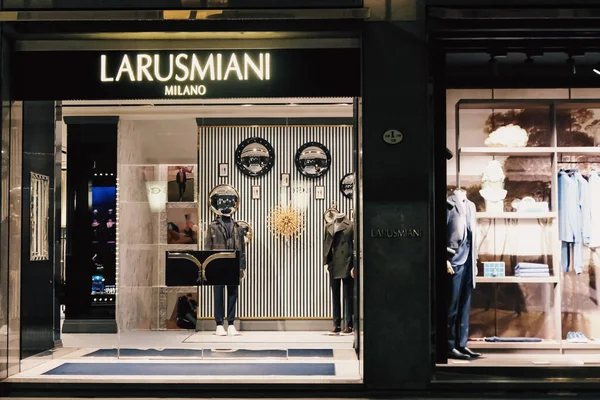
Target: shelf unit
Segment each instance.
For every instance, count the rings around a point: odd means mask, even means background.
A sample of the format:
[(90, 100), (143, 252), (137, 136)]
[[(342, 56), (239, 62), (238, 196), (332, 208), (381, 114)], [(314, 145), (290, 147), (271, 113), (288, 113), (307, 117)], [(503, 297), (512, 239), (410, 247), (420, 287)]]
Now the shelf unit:
[(559, 276), (539, 277), (525, 277), (507, 276), (505, 277), (477, 277), (476, 282), (478, 284), (490, 284), (513, 283), (552, 283), (556, 284), (559, 283)]
[[(461, 157), (507, 157), (511, 156), (522, 157), (548, 157), (551, 162), (551, 211), (558, 202), (557, 187), (560, 155), (577, 155), (600, 156), (600, 147), (558, 147), (557, 110), (585, 108), (593, 108), (600, 109), (600, 101), (592, 99), (574, 100), (552, 99), (463, 99), (455, 105), (456, 165), (456, 186), (460, 187)], [(488, 147), (460, 147), (460, 110), (494, 110), (537, 109), (547, 111), (551, 133), (551, 144), (546, 147), (520, 147), (516, 148)], [(478, 212), (476, 217), (480, 220), (488, 219), (493, 221), (500, 220), (547, 220), (551, 227), (552, 242), (551, 246), (553, 277), (525, 278), (511, 276), (498, 278), (476, 277), (477, 284), (511, 284), (548, 283), (553, 285), (553, 325), (556, 333), (554, 338), (535, 343), (509, 343), (469, 342), (469, 346), (480, 348), (515, 350), (519, 349), (540, 350), (556, 349), (560, 352), (587, 349), (600, 350), (600, 341), (586, 344), (574, 344), (562, 339), (562, 270), (560, 266), (560, 244), (558, 232), (558, 213), (554, 211), (537, 213), (533, 212), (506, 212), (498, 213)]]
[(477, 212), (476, 216), (479, 219), (554, 219), (558, 217), (558, 214), (555, 212), (504, 212), (500, 213), (486, 212)]

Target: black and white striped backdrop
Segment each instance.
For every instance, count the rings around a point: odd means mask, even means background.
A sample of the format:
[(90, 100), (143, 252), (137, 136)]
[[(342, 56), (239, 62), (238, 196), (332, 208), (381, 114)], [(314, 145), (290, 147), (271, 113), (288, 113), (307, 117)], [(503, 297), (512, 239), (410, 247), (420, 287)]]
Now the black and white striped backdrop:
[[(219, 184), (230, 184), (240, 192), (241, 206), (233, 218), (249, 222), (254, 229), (254, 238), (247, 248), (247, 278), (242, 282), (238, 304), (238, 317), (265, 319), (322, 318), (331, 316), (330, 293), (328, 279), (322, 261), (322, 247), (324, 228), (323, 212), (335, 201), (338, 205), (338, 209), (350, 216), (353, 202), (340, 194), (340, 179), (347, 173), (353, 172), (353, 128), (349, 125), (309, 125), (305, 126), (233, 126), (199, 127), (198, 190), (199, 216), (203, 230), (214, 217), (208, 205), (208, 195), (211, 189)], [(252, 178), (242, 174), (235, 165), (234, 154), (239, 143), (250, 137), (261, 137), (270, 142), (275, 150), (275, 163), (273, 169), (264, 177)], [(299, 238), (287, 241), (275, 238), (268, 230), (267, 217), (273, 207), (288, 201), (305, 211), (305, 229)], [(302, 144), (311, 141), (321, 142), (330, 150), (332, 159), (331, 169), (325, 176), (315, 179), (306, 178), (295, 169), (294, 159), (296, 151)], [(211, 317), (213, 313), (212, 288), (201, 288), (199, 294), (199, 317)], [(251, 186), (261, 186), (261, 200), (251, 200)], [(315, 186), (325, 186), (325, 200), (315, 200)], [(290, 173), (290, 186), (284, 189), (280, 184), (281, 173)], [(228, 163), (229, 177), (219, 177), (219, 163)]]

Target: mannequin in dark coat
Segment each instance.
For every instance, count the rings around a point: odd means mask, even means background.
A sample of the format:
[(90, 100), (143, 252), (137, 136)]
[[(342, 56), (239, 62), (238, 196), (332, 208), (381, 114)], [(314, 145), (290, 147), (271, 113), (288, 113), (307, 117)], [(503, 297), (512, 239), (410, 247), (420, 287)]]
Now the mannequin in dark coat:
[[(205, 250), (240, 250), (240, 277), (245, 278), (246, 262), (245, 252), (244, 229), (234, 220), (229, 216), (219, 216), (209, 226), (205, 241)], [(214, 287), (214, 315), (217, 326), (217, 334), (222, 335), (225, 333), (222, 327), (224, 322), (225, 314), (224, 291), (226, 286), (218, 285)], [(231, 335), (237, 335), (234, 325), (238, 295), (238, 286), (227, 286), (227, 310), (228, 332)]]
[[(332, 293), (334, 327), (331, 333), (351, 333), (353, 329), (353, 299), (354, 283), (351, 274), (353, 266), (354, 236), (354, 230), (353, 225), (343, 213), (338, 213), (332, 223), (326, 224), (324, 242), (324, 264), (329, 274)], [(342, 283), (344, 288), (343, 293), (344, 311), (344, 316), (346, 327), (342, 332), (341, 321), (341, 287)]]

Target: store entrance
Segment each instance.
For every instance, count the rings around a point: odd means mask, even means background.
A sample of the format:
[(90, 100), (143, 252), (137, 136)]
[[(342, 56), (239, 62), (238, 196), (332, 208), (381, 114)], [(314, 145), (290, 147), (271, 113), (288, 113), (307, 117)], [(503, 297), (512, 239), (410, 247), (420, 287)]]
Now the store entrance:
[(360, 197), (353, 180), (359, 164), (358, 155), (357, 102), (351, 98), (306, 98), (191, 101), (63, 102), (60, 107), (64, 149), (63, 195), (65, 264), (63, 277), (67, 288), (61, 321), (62, 347), (24, 360), (16, 379), (106, 380), (157, 379), (205, 382), (233, 379), (237, 382), (361, 383), (359, 353), (361, 331), (360, 300)]

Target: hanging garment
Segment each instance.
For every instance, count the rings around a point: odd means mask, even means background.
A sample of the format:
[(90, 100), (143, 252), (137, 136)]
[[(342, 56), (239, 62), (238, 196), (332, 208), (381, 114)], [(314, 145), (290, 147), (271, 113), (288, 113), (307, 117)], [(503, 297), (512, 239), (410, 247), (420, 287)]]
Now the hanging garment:
[(592, 171), (589, 178), (589, 189), (590, 195), (589, 199), (590, 209), (590, 235), (589, 248), (595, 248), (600, 247), (600, 178), (596, 172)]
[(590, 241), (591, 228), (590, 224), (591, 220), (590, 205), (589, 184), (587, 180), (583, 178), (580, 172), (575, 172), (574, 176), (577, 180), (578, 186), (578, 203), (580, 215), (583, 243), (587, 245)]
[(582, 207), (580, 205), (580, 190), (577, 177), (573, 176), (569, 176), (567, 172), (560, 170), (558, 178), (558, 202), (559, 224), (559, 238), (561, 241), (561, 263), (564, 272), (568, 272), (570, 267), (571, 259), (571, 255), (573, 255), (574, 263), (574, 268), (577, 274), (581, 274), (583, 267), (583, 229), (581, 219), (583, 215)]

